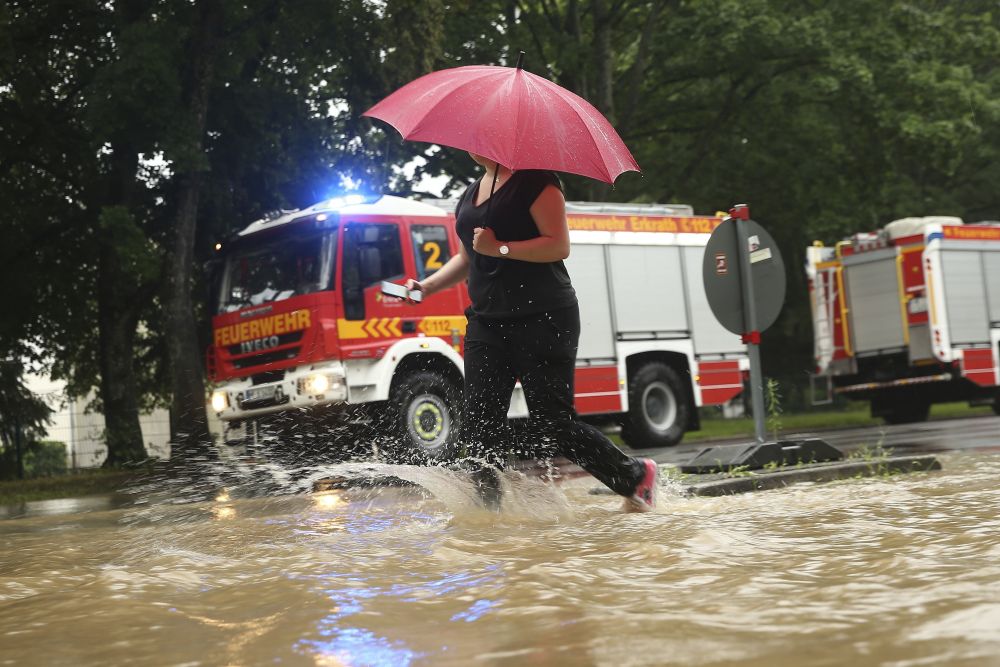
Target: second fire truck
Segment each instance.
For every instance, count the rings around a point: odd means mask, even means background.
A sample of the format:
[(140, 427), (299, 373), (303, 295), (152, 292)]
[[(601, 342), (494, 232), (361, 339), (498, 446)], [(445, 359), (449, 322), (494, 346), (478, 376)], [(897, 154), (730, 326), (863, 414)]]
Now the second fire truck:
[(830, 247), (817, 244), (807, 250), (806, 270), (809, 280), (813, 318), (817, 372), (831, 383), (834, 392), (870, 402), (872, 414), (894, 424), (926, 420), (931, 404), (953, 401), (991, 404), (1000, 415), (1000, 223), (963, 224), (963, 220), (946, 216), (898, 219), (874, 233), (857, 234)]
[[(464, 283), (412, 305), (380, 293), (381, 280), (402, 283), (409, 275), (421, 280), (442, 266), (459, 248), (450, 205), (383, 196), (336, 199), (252, 223), (224, 251), (208, 368), (216, 387), (210, 403), (224, 425), (226, 443), (255, 442), (268, 420), (366, 406), (407, 446), (433, 459), (454, 449), (461, 405), (465, 311), (469, 301)], [(686, 430), (698, 428), (698, 406), (723, 404), (741, 393), (748, 363), (742, 342), (718, 323), (708, 307), (701, 276), (704, 247), (719, 218), (696, 216), (687, 206), (568, 204), (572, 251), (566, 263), (579, 296), (582, 326), (575, 385), (577, 412), (594, 423), (619, 423), (626, 443), (635, 448), (675, 445)], [(511, 418), (530, 416), (518, 384), (508, 412)]]

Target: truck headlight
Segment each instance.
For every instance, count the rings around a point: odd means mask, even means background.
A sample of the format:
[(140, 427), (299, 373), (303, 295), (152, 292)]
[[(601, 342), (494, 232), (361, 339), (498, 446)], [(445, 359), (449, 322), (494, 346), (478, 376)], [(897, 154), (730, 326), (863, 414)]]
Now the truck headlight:
[(211, 397), (211, 404), (214, 411), (221, 412), (225, 410), (228, 406), (228, 397), (225, 391), (214, 391)]
[(314, 374), (306, 377), (303, 383), (303, 388), (305, 393), (311, 395), (317, 395), (325, 393), (331, 387), (331, 381), (328, 375), (320, 374)]

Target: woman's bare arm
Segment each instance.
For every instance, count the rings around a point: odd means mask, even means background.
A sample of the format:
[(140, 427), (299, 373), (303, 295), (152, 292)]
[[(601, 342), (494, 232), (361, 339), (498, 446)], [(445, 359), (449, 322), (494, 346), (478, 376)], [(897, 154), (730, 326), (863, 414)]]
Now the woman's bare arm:
[(405, 286), (409, 289), (420, 289), (427, 296), (455, 285), (467, 278), (469, 271), (469, 258), (463, 245), (459, 243), (459, 253), (451, 257), (442, 267), (422, 281), (417, 281), (413, 279), (408, 279)]

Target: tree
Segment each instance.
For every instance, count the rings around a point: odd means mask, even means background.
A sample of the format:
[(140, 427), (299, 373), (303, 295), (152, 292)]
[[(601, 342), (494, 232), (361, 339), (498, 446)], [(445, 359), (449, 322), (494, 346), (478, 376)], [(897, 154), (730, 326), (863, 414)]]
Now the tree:
[(100, 403), (108, 424), (109, 463), (145, 458), (138, 421), (133, 355), (142, 274), (136, 275), (126, 254), (135, 238), (130, 229), (137, 224), (130, 209), (137, 208), (134, 140), (126, 125), (114, 124), (115, 116), (99, 119), (108, 126), (105, 133), (94, 135), (89, 113), (102, 105), (91, 96), (101, 85), (101, 67), (111, 59), (107, 35), (115, 35), (115, 16), (80, 2), (57, 7), (25, 7), (18, 3), (7, 3), (3, 16), (5, 46), (0, 64), (8, 85), (2, 100), (4, 161), (0, 169), (0, 188), (10, 197), (9, 226), (22, 229), (24, 245), (10, 245), (11, 261), (3, 263), (5, 282), (25, 287), (29, 305), (22, 318), (8, 320), (8, 338), (34, 341), (41, 354), (55, 352), (57, 365), (74, 357), (96, 359), (98, 363), (62, 364), (72, 387), (83, 393), (96, 383), (100, 386)]
[(144, 457), (138, 425), (138, 407), (167, 393), (172, 397), (175, 435), (195, 454), (206, 441), (202, 362), (208, 322), (199, 290), (204, 248), (272, 208), (307, 205), (342, 179), (369, 176), (378, 190), (391, 175), (386, 162), (353, 139), (362, 126), (359, 108), (383, 95), (390, 84), (381, 56), (400, 65), (400, 72), (422, 65), (435, 50), (426, 39), (398, 47), (387, 42), (401, 25), (419, 26), (433, 36), (444, 3), (389, 2), (383, 7), (358, 0), (344, 3), (205, 0), (188, 4), (128, 0), (98, 7), (82, 2), (37, 8), (12, 1), (0, 8), (0, 80), (8, 82), (0, 88), (0, 192), (14, 205), (3, 223), (13, 238), (2, 277), (25, 288), (13, 300), (16, 317), (4, 321), (2, 336), (8, 345), (33, 340), (40, 356), (51, 357), (54, 373), (69, 380), (70, 390), (81, 395), (98, 384), (98, 406), (105, 414), (110, 466)]
[(41, 399), (31, 393), (23, 384), (23, 367), (19, 361), (3, 360), (0, 364), (0, 447), (3, 451), (3, 459), (13, 458), (18, 478), (24, 477), (24, 465), (23, 456), (29, 440), (33, 440), (42, 436), (46, 425), (50, 422), (51, 408)]

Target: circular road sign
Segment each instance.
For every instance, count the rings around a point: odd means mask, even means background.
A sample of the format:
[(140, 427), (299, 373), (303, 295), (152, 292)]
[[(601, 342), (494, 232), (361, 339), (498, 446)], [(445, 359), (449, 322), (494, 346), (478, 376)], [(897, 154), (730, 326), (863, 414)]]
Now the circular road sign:
[[(764, 331), (772, 325), (781, 311), (786, 291), (786, 279), (783, 261), (773, 238), (757, 223), (750, 219), (742, 221), (745, 226), (746, 245), (740, 253), (737, 219), (728, 218), (714, 230), (706, 247), (703, 262), (703, 280), (709, 305), (717, 320), (728, 330), (737, 334), (749, 333), (745, 311), (751, 307), (756, 309), (757, 331)], [(741, 264), (744, 260), (750, 263), (753, 288), (753, 304), (744, 304), (744, 281)]]

